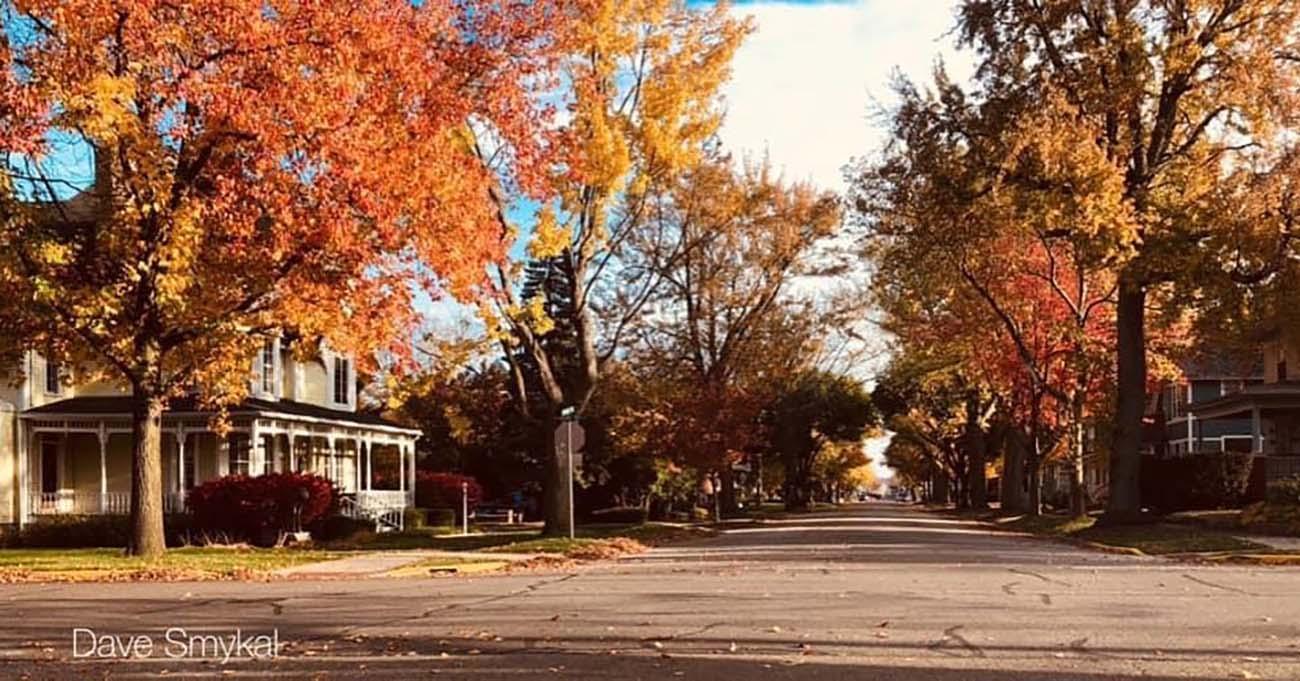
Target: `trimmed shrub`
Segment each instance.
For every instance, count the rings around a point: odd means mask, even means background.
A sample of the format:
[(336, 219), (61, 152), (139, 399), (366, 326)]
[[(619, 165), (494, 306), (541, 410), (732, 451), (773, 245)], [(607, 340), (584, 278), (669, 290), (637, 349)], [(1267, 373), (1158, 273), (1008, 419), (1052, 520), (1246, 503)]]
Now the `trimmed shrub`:
[(625, 524), (638, 524), (646, 522), (648, 514), (646, 509), (639, 507), (614, 507), (593, 511), (590, 515), (590, 521), (598, 523)]
[(409, 507), (403, 511), (403, 522), (405, 530), (418, 530), (426, 527), (426, 514), (424, 509)]
[(430, 508), (428, 509), (422, 509), (424, 513), (426, 526), (437, 528), (453, 528), (457, 525), (458, 512), (450, 508)]
[(1266, 499), (1268, 505), (1284, 507), (1300, 507), (1300, 478), (1293, 477), (1272, 482), (1267, 486)]
[(331, 512), (337, 496), (332, 482), (323, 477), (311, 474), (290, 472), (269, 474), (253, 477), (238, 475), (215, 479), (192, 489), (187, 505), (193, 517), (194, 532), (211, 537), (222, 537), (230, 541), (244, 541), (259, 545), (273, 545), (282, 533), (294, 530), (297, 521), (305, 528)]
[(415, 486), (415, 505), (420, 508), (437, 508), (456, 509), (457, 514), (462, 506), (462, 483), (467, 484), (469, 512), (473, 512), (482, 500), (483, 490), (479, 483), (472, 477), (454, 473), (442, 472), (418, 471)]
[[(123, 548), (128, 544), (130, 533), (130, 517), (125, 515), (53, 515), (43, 517), (6, 536), (4, 545), (13, 548)], [(188, 540), (190, 518), (182, 514), (171, 514), (164, 517), (166, 543), (170, 546), (184, 545)]]
[(350, 538), (362, 532), (372, 532), (375, 526), (373, 521), (339, 515), (328, 515), (311, 524), (309, 530), (314, 541), (332, 541)]
[(1240, 507), (1248, 501), (1248, 491), (1255, 462), (1253, 455), (1242, 453), (1207, 453), (1174, 458), (1143, 457), (1140, 478), (1142, 501), (1144, 505), (1160, 512), (1170, 512), (1186, 510), (1204, 510)]

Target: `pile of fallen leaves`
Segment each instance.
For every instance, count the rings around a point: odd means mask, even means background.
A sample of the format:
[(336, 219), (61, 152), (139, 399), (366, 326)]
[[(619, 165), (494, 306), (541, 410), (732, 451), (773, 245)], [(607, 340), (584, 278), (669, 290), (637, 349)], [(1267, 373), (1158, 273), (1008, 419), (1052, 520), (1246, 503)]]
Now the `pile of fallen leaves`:
[(135, 569), (80, 569), (37, 571), (20, 568), (0, 570), (0, 584), (93, 582), (98, 583), (206, 581), (230, 580), (235, 581), (253, 581), (269, 579), (268, 575), (246, 568), (219, 571), (166, 567), (146, 567)]
[(647, 550), (646, 546), (637, 540), (621, 537), (597, 540), (574, 548), (564, 553), (565, 557), (575, 560), (581, 561), (615, 559), (625, 555), (632, 555), (642, 553)]
[(1300, 536), (1300, 505), (1268, 503), (1261, 502), (1245, 507), (1240, 517), (1240, 523), (1242, 527), (1253, 530), (1264, 531), (1275, 534)]

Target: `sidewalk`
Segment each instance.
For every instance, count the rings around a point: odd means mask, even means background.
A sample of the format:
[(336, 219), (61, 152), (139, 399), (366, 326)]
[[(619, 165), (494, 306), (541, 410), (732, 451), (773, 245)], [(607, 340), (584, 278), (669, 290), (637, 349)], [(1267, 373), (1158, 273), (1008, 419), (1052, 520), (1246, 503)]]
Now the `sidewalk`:
[(1275, 550), (1293, 552), (1300, 552), (1300, 537), (1280, 536), (1271, 536), (1247, 534), (1234, 535), (1242, 540), (1264, 545)]
[(537, 554), (499, 553), (423, 550), (410, 550), (406, 551), (369, 552), (334, 560), (282, 568), (272, 573), (275, 577), (381, 577), (394, 570), (430, 560), (445, 559), (451, 562), (500, 562), (509, 563), (529, 560), (535, 558)]

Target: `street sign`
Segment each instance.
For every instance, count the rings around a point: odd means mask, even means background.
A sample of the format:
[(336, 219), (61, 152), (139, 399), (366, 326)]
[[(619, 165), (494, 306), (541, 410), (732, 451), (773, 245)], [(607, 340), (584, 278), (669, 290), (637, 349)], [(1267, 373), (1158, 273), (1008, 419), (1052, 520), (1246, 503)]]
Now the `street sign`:
[(575, 537), (574, 492), (574, 476), (579, 462), (578, 453), (585, 443), (585, 431), (576, 421), (576, 415), (571, 408), (564, 411), (565, 420), (557, 428), (554, 434), (556, 445), (555, 455), (565, 462), (567, 485), (568, 526), (570, 540)]
[(585, 430), (575, 422), (567, 422), (559, 425), (555, 431), (556, 452), (561, 455), (566, 455), (571, 451), (575, 454), (583, 449), (585, 442)]

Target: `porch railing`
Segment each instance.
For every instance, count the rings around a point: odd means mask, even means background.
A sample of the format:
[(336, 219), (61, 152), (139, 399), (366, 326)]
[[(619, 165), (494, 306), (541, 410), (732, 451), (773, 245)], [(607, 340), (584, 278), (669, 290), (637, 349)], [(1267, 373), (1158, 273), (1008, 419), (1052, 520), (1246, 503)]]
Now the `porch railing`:
[(373, 493), (362, 492), (354, 496), (345, 496), (340, 499), (340, 512), (347, 517), (375, 522), (376, 532), (403, 531), (407, 496), (401, 492), (377, 495)]
[[(130, 492), (109, 492), (101, 496), (100, 492), (80, 492), (72, 490), (63, 490), (54, 492), (33, 492), (31, 513), (38, 516), (45, 515), (124, 515), (130, 513)], [(184, 496), (174, 493), (166, 493), (163, 500), (164, 513), (184, 512)]]

